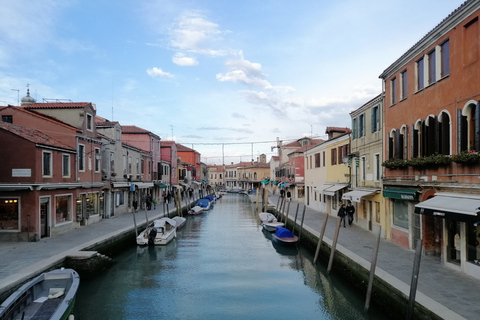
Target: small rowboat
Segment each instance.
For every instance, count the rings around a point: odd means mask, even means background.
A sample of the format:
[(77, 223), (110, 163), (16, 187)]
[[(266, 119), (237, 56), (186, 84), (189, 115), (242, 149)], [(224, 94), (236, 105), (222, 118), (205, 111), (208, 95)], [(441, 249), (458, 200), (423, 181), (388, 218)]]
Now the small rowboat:
[(79, 286), (80, 279), (78, 274), (74, 269), (59, 269), (44, 273), (26, 283), (6, 299), (0, 306), (0, 319), (16, 320), (27, 319), (62, 320), (68, 318), (74, 306), (76, 293)]

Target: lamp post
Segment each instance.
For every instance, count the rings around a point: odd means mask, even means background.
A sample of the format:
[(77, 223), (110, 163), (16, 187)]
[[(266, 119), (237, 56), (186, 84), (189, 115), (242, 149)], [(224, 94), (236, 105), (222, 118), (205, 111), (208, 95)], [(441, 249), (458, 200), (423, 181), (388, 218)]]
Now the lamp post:
[(20, 106), (19, 99), (19, 89), (10, 89), (13, 91), (17, 91), (17, 106)]

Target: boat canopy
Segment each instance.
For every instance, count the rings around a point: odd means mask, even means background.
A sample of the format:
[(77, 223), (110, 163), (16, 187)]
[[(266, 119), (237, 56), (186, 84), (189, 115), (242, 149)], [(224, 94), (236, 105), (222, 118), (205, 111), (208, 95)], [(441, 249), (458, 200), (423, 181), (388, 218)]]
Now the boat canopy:
[(167, 223), (173, 226), (176, 226), (176, 221), (172, 219), (168, 218), (162, 218), (154, 221), (154, 226), (155, 228), (164, 227), (166, 223)]
[(280, 238), (294, 238), (294, 236), (288, 229), (281, 227), (276, 229), (275, 235)]
[(215, 197), (213, 195), (209, 195), (205, 197), (204, 198), (204, 199), (208, 199), (210, 202), (214, 201)]
[(210, 201), (209, 200), (204, 198), (205, 199), (199, 199), (196, 204), (196, 206), (203, 207), (201, 208), (206, 208), (209, 204)]

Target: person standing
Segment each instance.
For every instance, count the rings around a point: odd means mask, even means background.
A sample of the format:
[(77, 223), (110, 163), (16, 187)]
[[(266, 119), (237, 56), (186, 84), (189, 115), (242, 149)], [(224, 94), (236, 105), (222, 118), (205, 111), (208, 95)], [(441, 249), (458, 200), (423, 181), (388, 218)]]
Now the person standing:
[(347, 214), (346, 211), (345, 204), (342, 203), (340, 208), (337, 213), (337, 216), (342, 218), (341, 219), (340, 224), (341, 224), (343, 220), (343, 226), (346, 227), (345, 219)]
[(355, 208), (351, 202), (352, 201), (349, 201), (346, 207), (346, 212), (348, 216), (348, 221), (350, 226), (351, 226), (354, 219)]

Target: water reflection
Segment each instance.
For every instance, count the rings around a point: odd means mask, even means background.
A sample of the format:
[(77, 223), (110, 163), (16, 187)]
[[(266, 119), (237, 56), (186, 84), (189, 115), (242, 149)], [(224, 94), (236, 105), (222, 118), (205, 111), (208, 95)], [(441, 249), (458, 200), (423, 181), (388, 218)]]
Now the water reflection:
[(368, 315), (363, 314), (363, 297), (359, 297), (339, 279), (327, 275), (324, 266), (313, 266), (311, 254), (300, 247), (286, 247), (272, 241), (270, 233), (263, 230), (258, 221), (257, 214), (253, 211), (247, 196), (234, 194), (224, 196), (209, 212), (196, 216), (189, 216), (185, 226), (177, 233), (177, 238), (166, 246), (126, 248), (124, 253), (116, 257), (117, 264), (96, 279), (81, 282), (77, 299), (76, 320), (117, 319), (143, 319), (147, 318), (166, 319), (349, 319), (382, 319), (386, 317), (375, 312), (373, 307)]

